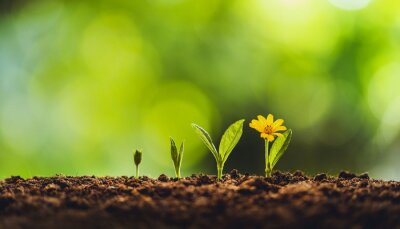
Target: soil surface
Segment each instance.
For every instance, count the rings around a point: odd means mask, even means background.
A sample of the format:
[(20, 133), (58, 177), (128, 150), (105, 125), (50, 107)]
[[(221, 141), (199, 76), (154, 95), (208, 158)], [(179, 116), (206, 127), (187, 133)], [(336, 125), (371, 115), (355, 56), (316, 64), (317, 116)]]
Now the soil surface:
[(28, 179), (13, 177), (0, 181), (0, 228), (208, 228), (400, 228), (400, 182), (375, 180), (369, 178), (368, 174), (357, 175), (342, 171), (337, 178), (321, 174), (314, 177), (304, 176), (302, 172), (288, 173), (275, 172), (271, 178), (239, 174), (235, 169), (230, 173), (225, 175), (222, 182), (215, 182), (215, 176), (193, 175), (179, 180), (162, 175), (157, 179), (142, 177), (138, 179), (131, 177), (96, 177), (92, 176), (76, 177), (65, 176), (45, 177), (35, 177)]

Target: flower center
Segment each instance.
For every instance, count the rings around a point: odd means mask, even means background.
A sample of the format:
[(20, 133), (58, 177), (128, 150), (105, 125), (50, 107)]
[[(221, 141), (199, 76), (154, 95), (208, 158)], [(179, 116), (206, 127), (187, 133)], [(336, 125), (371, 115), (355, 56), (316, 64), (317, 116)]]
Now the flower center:
[(268, 134), (272, 134), (273, 133), (273, 129), (272, 126), (268, 125), (264, 128), (264, 133)]

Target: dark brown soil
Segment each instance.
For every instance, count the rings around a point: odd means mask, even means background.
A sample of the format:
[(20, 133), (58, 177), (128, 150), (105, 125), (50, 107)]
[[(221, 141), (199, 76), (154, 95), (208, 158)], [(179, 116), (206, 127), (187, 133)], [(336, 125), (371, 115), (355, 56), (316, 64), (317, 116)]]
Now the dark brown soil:
[(367, 174), (357, 175), (343, 172), (337, 177), (332, 177), (322, 174), (312, 177), (304, 176), (302, 172), (288, 173), (277, 172), (270, 178), (242, 175), (235, 170), (229, 174), (225, 174), (223, 182), (216, 182), (214, 176), (196, 175), (178, 180), (161, 175), (158, 179), (125, 177), (71, 177), (67, 176), (23, 178), (12, 177), (0, 182), (0, 228), (170, 228), (400, 228), (400, 182), (375, 180), (369, 178)]

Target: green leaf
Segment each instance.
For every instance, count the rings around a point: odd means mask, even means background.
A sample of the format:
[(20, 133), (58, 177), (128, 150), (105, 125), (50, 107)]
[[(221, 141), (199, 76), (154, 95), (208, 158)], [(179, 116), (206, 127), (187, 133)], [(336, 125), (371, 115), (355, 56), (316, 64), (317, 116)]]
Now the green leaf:
[(269, 156), (269, 160), (271, 164), (271, 169), (273, 169), (276, 164), (286, 150), (291, 140), (292, 134), (292, 130), (290, 129), (283, 133), (283, 136), (278, 137), (274, 142), (270, 150)]
[(171, 157), (174, 163), (175, 168), (179, 167), (178, 166), (178, 162), (179, 156), (176, 145), (173, 139), (171, 138), (173, 137), (170, 137), (171, 147)]
[(183, 157), (184, 149), (184, 142), (182, 142), (180, 148), (179, 152), (179, 156), (178, 160), (179, 168), (181, 167)]
[(225, 162), (234, 148), (237, 144), (241, 137), (243, 132), (243, 124), (245, 120), (243, 119), (232, 124), (225, 132), (222, 137), (219, 147), (219, 152), (223, 159), (222, 162), (223, 163)]
[(214, 145), (210, 136), (206, 130), (205, 130), (201, 127), (196, 124), (193, 123), (192, 126), (195, 130), (196, 132), (200, 137), (204, 143), (209, 149), (214, 156), (217, 162), (221, 161), (220, 155), (218, 153), (215, 146)]

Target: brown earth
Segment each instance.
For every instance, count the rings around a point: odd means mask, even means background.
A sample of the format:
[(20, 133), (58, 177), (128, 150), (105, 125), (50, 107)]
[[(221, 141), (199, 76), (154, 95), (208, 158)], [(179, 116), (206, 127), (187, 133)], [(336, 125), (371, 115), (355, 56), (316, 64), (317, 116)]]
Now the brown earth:
[(257, 176), (241, 175), (235, 170), (225, 175), (222, 182), (215, 182), (215, 176), (195, 175), (181, 179), (169, 178), (162, 174), (157, 180), (146, 177), (139, 179), (131, 177), (73, 177), (67, 176), (22, 178), (13, 177), (0, 181), (0, 228), (400, 228), (400, 182), (375, 180), (369, 178), (367, 174), (356, 175), (351, 173), (343, 172), (337, 177), (332, 177), (322, 174), (312, 177), (304, 176), (302, 172), (288, 173), (275, 172), (271, 179)]

